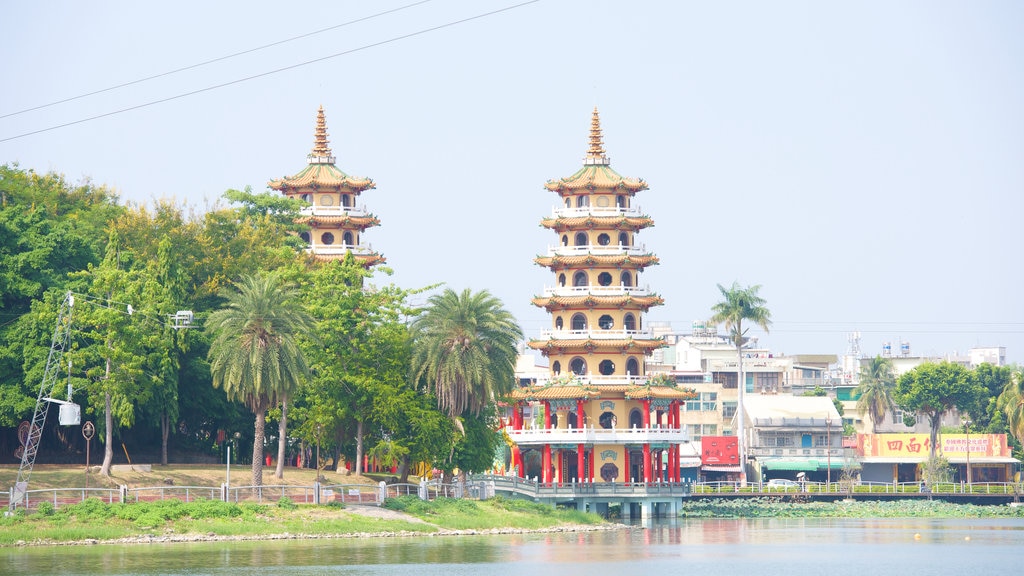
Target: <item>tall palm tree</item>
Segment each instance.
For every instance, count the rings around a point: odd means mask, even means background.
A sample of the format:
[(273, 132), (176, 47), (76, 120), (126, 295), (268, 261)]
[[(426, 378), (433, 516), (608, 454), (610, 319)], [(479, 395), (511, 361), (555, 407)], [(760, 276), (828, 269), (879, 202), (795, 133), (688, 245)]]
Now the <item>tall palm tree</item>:
[(229, 399), (242, 402), (256, 415), (252, 465), (252, 485), (262, 486), (263, 449), (266, 411), (294, 393), (309, 374), (309, 368), (305, 358), (296, 343), (296, 336), (301, 333), (312, 334), (313, 321), (302, 309), (297, 289), (284, 283), (277, 274), (244, 276), (233, 288), (226, 288), (220, 293), (227, 303), (209, 316), (205, 329), (214, 336), (208, 354), (214, 386), (224, 389)]
[(476, 415), (496, 398), (512, 390), (515, 383), (514, 371), (517, 354), (517, 344), (523, 337), (522, 331), (510, 313), (502, 307), (502, 303), (486, 290), (474, 293), (467, 289), (460, 293), (448, 289), (430, 298), (425, 312), (411, 323), (414, 344), (411, 373), (414, 381), (424, 381), (428, 389), (436, 394), (439, 408), (453, 419), (466, 412)]
[(1007, 417), (1007, 425), (1010, 432), (1019, 442), (1024, 443), (1024, 369), (1018, 369), (1012, 373), (1010, 379), (1005, 386), (997, 401), (999, 406)]
[(894, 410), (894, 402), (892, 396), (895, 385), (895, 374), (891, 358), (876, 357), (860, 369), (859, 382), (855, 392), (858, 397), (856, 406), (858, 411), (861, 415), (868, 414), (872, 423), (872, 432), (876, 431), (879, 424), (883, 422), (886, 415)]
[(712, 307), (713, 314), (711, 322), (724, 324), (737, 350), (738, 365), (737, 436), (738, 449), (741, 468), (741, 482), (746, 480), (744, 444), (743, 396), (745, 389), (742, 348), (747, 339), (745, 335), (747, 330), (743, 328), (743, 321), (749, 321), (759, 326), (767, 332), (771, 323), (770, 312), (765, 306), (766, 300), (759, 296), (760, 284), (743, 288), (736, 281), (727, 289), (720, 284), (716, 285), (725, 299)]

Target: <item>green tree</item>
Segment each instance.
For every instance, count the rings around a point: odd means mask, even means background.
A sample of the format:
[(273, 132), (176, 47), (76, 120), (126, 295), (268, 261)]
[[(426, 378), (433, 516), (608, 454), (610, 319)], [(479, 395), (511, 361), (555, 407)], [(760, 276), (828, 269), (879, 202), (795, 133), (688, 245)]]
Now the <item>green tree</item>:
[(502, 307), (501, 302), (485, 290), (475, 293), (467, 289), (460, 293), (447, 289), (431, 297), (424, 313), (416, 318), (411, 325), (414, 343), (412, 365), (413, 382), (424, 382), (427, 389), (435, 394), (440, 409), (454, 419), (467, 412), (473, 415), (479, 414), (498, 397), (511, 391), (515, 384), (514, 369), (517, 356), (517, 345), (524, 335), (510, 313)]
[(940, 363), (924, 363), (901, 375), (897, 380), (893, 396), (895, 401), (902, 409), (923, 415), (928, 419), (930, 426), (930, 460), (934, 460), (942, 415), (953, 409), (957, 409), (961, 412), (969, 412), (976, 409), (979, 401), (985, 392), (974, 376), (973, 372), (960, 365), (945, 361)]
[(252, 482), (256, 487), (262, 485), (264, 431), (267, 410), (295, 392), (310, 372), (304, 355), (296, 343), (297, 335), (313, 331), (313, 321), (302, 308), (297, 288), (284, 284), (278, 274), (246, 275), (232, 289), (222, 290), (225, 306), (210, 314), (205, 328), (214, 336), (209, 351), (213, 385), (223, 389), (230, 399), (243, 402), (255, 415), (252, 469)]
[[(724, 299), (712, 306), (713, 315), (710, 320), (714, 323), (723, 323), (737, 351), (738, 366), (737, 437), (740, 462), (745, 462), (744, 444), (743, 399), (745, 388), (742, 347), (747, 340), (746, 334), (747, 330), (743, 326), (744, 321), (749, 321), (767, 331), (771, 323), (771, 314), (767, 307), (765, 299), (759, 296), (760, 284), (743, 288), (735, 281), (729, 289), (720, 284), (716, 285)], [(741, 474), (741, 478), (745, 481), (745, 469)]]
[(884, 420), (887, 414), (894, 411), (892, 395), (895, 387), (895, 379), (894, 370), (891, 359), (877, 356), (870, 360), (869, 364), (860, 368), (859, 383), (855, 391), (857, 398), (857, 411), (862, 416), (867, 414), (871, 420), (873, 433), (877, 431), (878, 427)]
[(973, 420), (972, 429), (980, 432), (999, 433), (1006, 433), (1005, 420), (1001, 415), (998, 406), (998, 398), (1012, 378), (1012, 368), (1005, 366), (998, 366), (988, 363), (982, 363), (974, 368), (974, 373), (978, 382), (985, 390), (984, 396), (979, 402), (978, 409), (971, 414)]
[(1005, 415), (1008, 431), (1019, 443), (1024, 444), (1024, 369), (1018, 368), (1011, 372), (1011, 377), (1005, 385), (997, 400), (998, 409)]

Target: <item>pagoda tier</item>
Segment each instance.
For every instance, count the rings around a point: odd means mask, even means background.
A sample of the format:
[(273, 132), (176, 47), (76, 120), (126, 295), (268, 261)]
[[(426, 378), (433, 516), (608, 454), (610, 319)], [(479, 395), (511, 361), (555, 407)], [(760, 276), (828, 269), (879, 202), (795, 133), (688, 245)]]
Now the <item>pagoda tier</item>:
[(689, 400), (696, 397), (697, 393), (693, 389), (681, 388), (674, 385), (598, 384), (578, 382), (567, 384), (550, 384), (543, 386), (529, 386), (517, 389), (507, 396), (512, 400), (530, 401), (576, 399), (596, 399), (613, 394), (621, 394), (623, 398), (634, 399), (652, 399), (656, 398), (665, 399)]
[(590, 353), (598, 350), (611, 351), (624, 354), (634, 352), (649, 355), (655, 350), (664, 346), (662, 339), (602, 338), (596, 337), (574, 338), (569, 337), (562, 339), (553, 337), (548, 339), (532, 340), (527, 344), (530, 348), (541, 351), (544, 355), (559, 354), (566, 354), (580, 351)]
[(307, 157), (307, 167), (294, 175), (270, 181), (267, 185), (291, 198), (296, 198), (308, 203), (301, 211), (296, 221), (309, 227), (309, 231), (299, 234), (308, 245), (307, 251), (317, 261), (340, 259), (350, 252), (360, 263), (368, 267), (383, 263), (387, 260), (361, 241), (361, 235), (366, 229), (380, 225), (379, 219), (357, 203), (360, 193), (376, 187), (370, 178), (350, 176), (335, 166), (336, 159), (328, 146), (326, 122), (322, 105), (317, 114), (313, 149)]
[(653, 220), (647, 216), (579, 216), (575, 217), (559, 217), (545, 218), (541, 220), (541, 225), (546, 228), (552, 229), (560, 233), (570, 230), (600, 228), (621, 231), (629, 231), (634, 232), (654, 225)]
[(640, 255), (620, 254), (588, 254), (578, 255), (561, 255), (537, 256), (534, 261), (538, 265), (550, 268), (555, 271), (571, 268), (573, 269), (580, 268), (609, 267), (617, 269), (629, 268), (640, 271), (649, 266), (659, 264), (659, 258), (651, 254)]
[(664, 301), (662, 297), (658, 295), (637, 296), (628, 294), (616, 295), (601, 295), (588, 294), (577, 296), (536, 296), (531, 300), (534, 305), (545, 308), (550, 312), (562, 310), (606, 308), (621, 309), (638, 309), (645, 312), (654, 306), (662, 305)]

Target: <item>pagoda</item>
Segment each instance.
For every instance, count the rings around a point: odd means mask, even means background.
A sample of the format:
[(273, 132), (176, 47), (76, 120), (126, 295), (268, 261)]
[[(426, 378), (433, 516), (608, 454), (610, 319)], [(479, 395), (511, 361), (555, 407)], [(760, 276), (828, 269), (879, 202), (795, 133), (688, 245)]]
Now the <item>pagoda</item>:
[(551, 314), (551, 327), (528, 344), (549, 359), (549, 379), (514, 391), (509, 435), (514, 443), (512, 461), (520, 477), (534, 478), (545, 483), (592, 482), (679, 482), (679, 444), (689, 439), (680, 425), (681, 402), (696, 396), (693, 390), (680, 388), (667, 376), (647, 377), (645, 359), (664, 343), (644, 327), (643, 316), (650, 308), (663, 304), (663, 298), (640, 284), (640, 274), (659, 259), (635, 239), (639, 232), (655, 223), (634, 204), (635, 194), (648, 188), (644, 180), (624, 177), (613, 170), (604, 149), (599, 113), (593, 109), (588, 150), (582, 167), (571, 176), (547, 182), (545, 187), (559, 196), (559, 203), (540, 224), (556, 233), (557, 243), (534, 260), (554, 274), (554, 285), (532, 300)]
[(270, 181), (267, 185), (291, 198), (299, 198), (309, 205), (303, 207), (297, 222), (308, 226), (309, 230), (299, 234), (307, 244), (307, 251), (317, 260), (342, 259), (349, 251), (362, 264), (368, 267), (383, 263), (386, 259), (367, 244), (362, 244), (362, 233), (368, 228), (378, 226), (380, 222), (377, 217), (358, 204), (359, 194), (376, 186), (372, 179), (350, 176), (335, 166), (336, 159), (328, 145), (326, 122), (322, 105), (317, 114), (313, 149), (307, 157), (307, 166), (295, 175)]

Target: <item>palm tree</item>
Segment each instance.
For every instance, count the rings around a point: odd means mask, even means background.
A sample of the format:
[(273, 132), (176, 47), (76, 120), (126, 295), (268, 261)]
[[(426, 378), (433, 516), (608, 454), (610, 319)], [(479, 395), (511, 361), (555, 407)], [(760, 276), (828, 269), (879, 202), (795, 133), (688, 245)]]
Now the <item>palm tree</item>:
[(226, 288), (220, 294), (227, 302), (208, 317), (206, 328), (213, 338), (208, 355), (214, 387), (223, 388), (230, 400), (241, 401), (256, 415), (252, 465), (252, 485), (262, 486), (263, 448), (266, 411), (294, 393), (309, 374), (309, 367), (296, 342), (296, 335), (313, 333), (313, 322), (301, 307), (297, 289), (284, 283), (277, 274), (244, 276), (233, 288)]
[(511, 391), (515, 384), (514, 370), (517, 354), (517, 344), (523, 337), (522, 331), (510, 313), (502, 307), (502, 302), (485, 290), (474, 294), (467, 288), (461, 294), (447, 288), (443, 293), (432, 296), (424, 313), (411, 323), (414, 345), (411, 373), (414, 381), (424, 380), (428, 390), (435, 392), (439, 409), (454, 419), (466, 412), (477, 415), (496, 398)]
[(860, 382), (854, 393), (858, 396), (856, 407), (860, 415), (868, 414), (872, 423), (872, 432), (876, 431), (879, 424), (883, 422), (886, 415), (894, 410), (894, 403), (892, 395), (895, 385), (895, 378), (894, 369), (891, 358), (876, 356), (868, 365), (861, 368), (859, 378)]
[(758, 295), (760, 285), (750, 286), (744, 289), (735, 281), (728, 290), (720, 284), (716, 285), (725, 299), (711, 307), (714, 314), (710, 321), (714, 323), (724, 323), (737, 350), (738, 364), (737, 434), (737, 440), (741, 470), (741, 481), (745, 482), (746, 477), (745, 470), (743, 405), (742, 401), (745, 388), (743, 366), (742, 347), (746, 340), (746, 331), (743, 327), (743, 321), (748, 320), (759, 326), (767, 332), (771, 323), (770, 312), (765, 306), (766, 300)]
[(1012, 374), (1010, 379), (1005, 386), (997, 401), (998, 407), (1002, 409), (1007, 419), (1007, 424), (1009, 431), (1019, 442), (1024, 443), (1024, 369), (1017, 369)]

